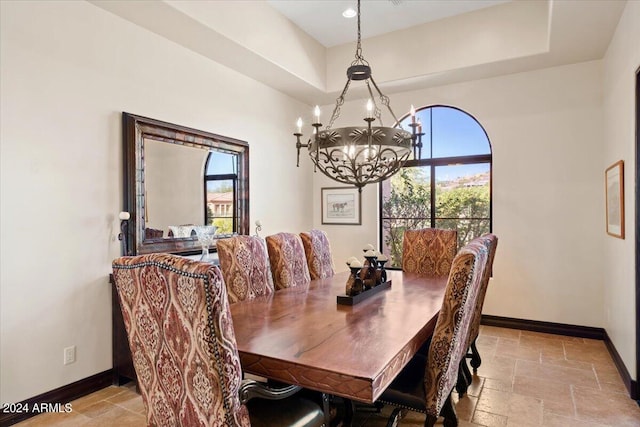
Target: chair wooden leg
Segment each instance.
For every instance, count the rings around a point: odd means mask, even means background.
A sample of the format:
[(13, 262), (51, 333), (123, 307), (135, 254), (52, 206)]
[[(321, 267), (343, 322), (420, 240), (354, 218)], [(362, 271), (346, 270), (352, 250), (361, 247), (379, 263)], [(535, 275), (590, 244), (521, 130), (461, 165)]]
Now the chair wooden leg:
[(465, 378), (463, 373), (462, 372), (462, 368), (460, 367), (458, 374), (457, 382), (456, 383), (455, 388), (460, 397), (464, 396), (468, 387), (468, 385)]
[(470, 346), (472, 354), (470, 363), (473, 368), (474, 368), (474, 372), (476, 372), (482, 362), (481, 358), (476, 346), (476, 339), (474, 339)]
[(431, 415), (427, 414), (425, 422), (424, 427), (434, 427), (434, 426), (437, 421), (438, 417)]
[(396, 427), (399, 425), (399, 421), (401, 417), (401, 409), (399, 408), (395, 408), (390, 416), (386, 425), (386, 427)]
[(473, 378), (471, 373), (467, 365), (465, 357), (463, 358), (460, 363), (457, 382), (455, 388), (461, 398), (467, 393), (468, 388), (472, 382)]
[(458, 427), (458, 419), (452, 399), (451, 394), (450, 393), (439, 414), (444, 417), (443, 425), (446, 427)]
[(463, 359), (463, 372), (466, 379), (468, 385), (471, 385), (473, 381), (473, 376), (467, 364), (466, 359)]
[(355, 406), (355, 402), (349, 399), (344, 399), (344, 404), (345, 410), (344, 417), (342, 422), (342, 426), (346, 427), (351, 426), (353, 421), (354, 415), (356, 409)]

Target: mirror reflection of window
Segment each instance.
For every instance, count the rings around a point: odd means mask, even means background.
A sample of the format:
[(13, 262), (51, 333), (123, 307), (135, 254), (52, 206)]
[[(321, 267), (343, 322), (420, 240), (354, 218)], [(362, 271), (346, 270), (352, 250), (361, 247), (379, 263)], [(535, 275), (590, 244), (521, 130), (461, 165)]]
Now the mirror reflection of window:
[(238, 170), (238, 163), (239, 159), (237, 154), (218, 151), (210, 151), (205, 166), (205, 225), (216, 225), (218, 234), (226, 234), (238, 231), (237, 192)]

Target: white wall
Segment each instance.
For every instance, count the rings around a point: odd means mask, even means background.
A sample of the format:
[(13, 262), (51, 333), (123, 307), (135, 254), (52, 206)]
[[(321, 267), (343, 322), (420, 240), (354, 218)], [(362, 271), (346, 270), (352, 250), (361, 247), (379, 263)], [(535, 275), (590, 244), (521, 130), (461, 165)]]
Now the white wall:
[[(474, 116), (484, 127), (493, 145), (493, 231), (500, 239), (492, 278), (483, 313), (518, 318), (599, 327), (603, 327), (603, 202), (601, 61), (590, 62), (392, 95), (391, 105), (398, 116), (406, 114), (410, 105), (421, 106), (439, 104), (455, 106)], [(318, 173), (314, 185), (314, 224), (328, 232), (337, 267), (343, 270), (346, 257), (359, 253), (363, 243), (378, 243), (378, 193), (376, 184), (363, 189), (363, 226), (325, 226), (320, 222), (320, 187), (335, 185)], [(364, 102), (357, 100), (342, 107), (343, 114), (353, 121), (361, 120)]]
[[(117, 215), (122, 206), (122, 170), (121, 111), (125, 111), (248, 141), (250, 145), (251, 221), (261, 218), (265, 234), (286, 230), (296, 231), (311, 228), (311, 172), (307, 163), (296, 169), (294, 143), (291, 131), (300, 110), (308, 108), (274, 90), (136, 26), (86, 2), (0, 2), (0, 63), (1, 177), (0, 360), (0, 401), (13, 402), (37, 395), (111, 368), (111, 306), (109, 278), (111, 260), (119, 255)], [(63, 347), (77, 345), (77, 362), (63, 367)]]
[(636, 314), (635, 299), (635, 233), (637, 225), (635, 221), (635, 161), (634, 157), (636, 129), (634, 114), (635, 110), (635, 74), (640, 66), (640, 1), (628, 1), (604, 60), (604, 147), (601, 165), (602, 171), (618, 160), (624, 160), (625, 204), (625, 220), (626, 236), (624, 240), (604, 235), (604, 274), (605, 328), (632, 377), (637, 379), (635, 350), (637, 335), (634, 318)]

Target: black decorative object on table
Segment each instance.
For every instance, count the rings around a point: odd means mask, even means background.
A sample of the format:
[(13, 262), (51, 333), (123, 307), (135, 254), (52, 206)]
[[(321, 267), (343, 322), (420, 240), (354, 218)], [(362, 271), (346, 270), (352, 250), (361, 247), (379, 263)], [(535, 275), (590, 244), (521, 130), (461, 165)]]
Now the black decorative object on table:
[(387, 275), (384, 266), (388, 259), (384, 254), (374, 251), (372, 244), (363, 250), (365, 259), (364, 263), (354, 257), (349, 258), (346, 263), (349, 267), (351, 272), (345, 286), (345, 295), (337, 295), (337, 303), (341, 305), (354, 305), (382, 291), (391, 287), (391, 281), (386, 281)]
[(340, 305), (355, 305), (361, 302), (366, 299), (375, 295), (382, 291), (390, 288), (393, 281), (389, 280), (389, 281), (383, 283), (368, 290), (364, 290), (364, 291), (354, 296), (342, 295), (337, 295), (337, 303)]
[(361, 267), (361, 263), (357, 262), (356, 264), (354, 261), (353, 265), (348, 264), (351, 271), (351, 273), (347, 281), (345, 291), (346, 295), (352, 297), (359, 294), (363, 291), (363, 283), (359, 275)]
[(377, 281), (377, 276), (376, 272), (377, 268), (377, 254), (372, 250), (366, 251), (364, 256), (366, 260), (363, 268), (361, 272), (361, 276), (365, 290), (369, 290), (379, 284)]
[(385, 255), (381, 254), (377, 259), (378, 264), (378, 268), (376, 272), (377, 274), (377, 281), (378, 283), (382, 283), (387, 281), (387, 274), (385, 269), (384, 266), (388, 259)]

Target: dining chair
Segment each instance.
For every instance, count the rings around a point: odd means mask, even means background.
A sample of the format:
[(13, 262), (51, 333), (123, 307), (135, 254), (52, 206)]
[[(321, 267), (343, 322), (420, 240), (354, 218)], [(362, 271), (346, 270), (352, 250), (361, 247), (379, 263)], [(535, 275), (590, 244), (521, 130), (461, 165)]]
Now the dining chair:
[(308, 232), (302, 232), (300, 235), (303, 245), (310, 275), (311, 280), (319, 279), (323, 279), (334, 275), (334, 269), (329, 240), (327, 235), (323, 230), (313, 229)]
[(311, 280), (304, 250), (301, 238), (296, 234), (282, 232), (266, 237), (266, 242), (275, 289), (278, 290), (300, 285), (308, 284)]
[(439, 276), (448, 276), (452, 263), (457, 250), (457, 231), (433, 228), (404, 231), (402, 257), (402, 269), (407, 272)]
[(146, 411), (147, 424), (155, 426), (296, 426), (319, 427), (324, 425), (324, 416), (319, 406), (294, 394), (301, 388), (293, 385), (279, 390), (271, 389), (256, 381), (243, 379), (227, 294), (222, 274), (217, 266), (169, 254), (149, 254), (130, 257), (121, 257), (113, 261), (113, 274), (140, 390)]
[(145, 228), (145, 239), (152, 239), (163, 238), (164, 233), (163, 230), (156, 229), (150, 228), (146, 227), (148, 228)]
[(492, 273), (492, 268), (498, 243), (498, 238), (494, 234), (488, 233), (472, 240), (469, 244), (475, 244), (482, 245), (487, 249), (488, 253), (487, 264), (483, 274), (478, 297), (471, 324), (466, 356), (461, 363), (461, 371), (463, 375), (460, 376), (456, 389), (460, 395), (464, 395), (472, 381), (472, 375), (466, 363), (466, 359), (470, 359), (470, 363), (476, 373), (482, 361), (476, 345), (476, 341), (479, 334), (483, 305), (490, 277)]
[(379, 402), (396, 406), (389, 419), (389, 425), (396, 425), (402, 408), (426, 414), (425, 427), (432, 427), (440, 416), (444, 416), (444, 427), (453, 427), (458, 425), (457, 417), (451, 396), (452, 391), (457, 382), (459, 366), (466, 353), (471, 323), (475, 310), (484, 272), (487, 262), (488, 252), (485, 246), (474, 244), (463, 247), (454, 258), (452, 264), (445, 293), (433, 334), (430, 340), (427, 354), (417, 353), (380, 397)]
[(226, 285), (229, 302), (234, 303), (259, 296), (269, 295), (274, 292), (274, 286), (267, 252), (264, 240), (256, 236), (239, 235), (231, 238), (217, 240), (217, 249), (220, 267), (224, 281)]

